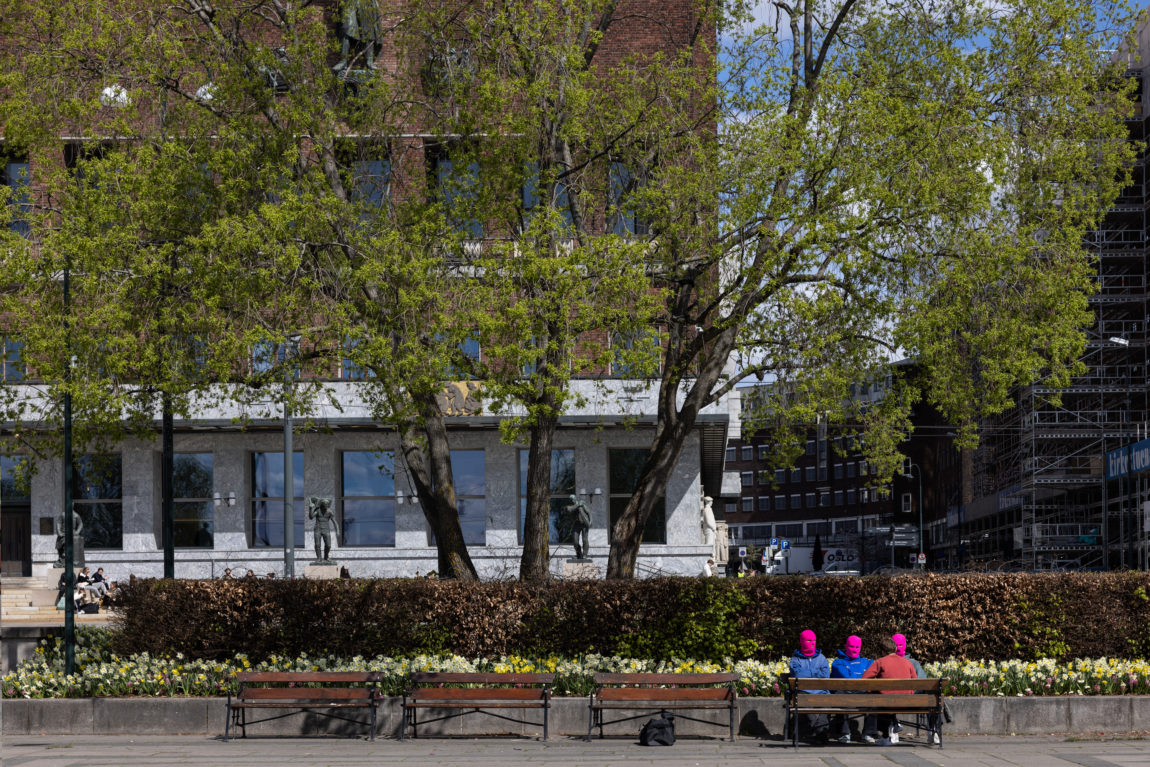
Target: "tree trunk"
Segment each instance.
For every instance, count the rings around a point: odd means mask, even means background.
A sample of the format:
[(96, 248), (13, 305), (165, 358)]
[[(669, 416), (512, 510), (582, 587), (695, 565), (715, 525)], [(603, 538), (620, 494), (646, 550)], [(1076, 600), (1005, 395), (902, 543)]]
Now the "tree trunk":
[(691, 430), (688, 426), (684, 429), (665, 429), (657, 438), (643, 468), (636, 488), (623, 512), (613, 528), (606, 577), (610, 579), (630, 579), (635, 577), (635, 569), (645, 525), (657, 502), (665, 493), (666, 485), (681, 454), (686, 435)]
[(527, 582), (539, 582), (549, 579), (550, 482), (551, 457), (556, 420), (549, 418), (533, 425), (529, 431), (530, 441), (527, 472), (527, 493), (523, 537), (523, 548), (520, 571), (520, 580)]
[[(656, 434), (650, 453), (640, 475), (636, 488), (625, 509), (614, 527), (606, 577), (610, 579), (628, 579), (634, 577), (644, 527), (659, 497), (665, 494), (667, 484), (700, 411), (709, 401), (710, 395), (720, 378), (728, 356), (734, 344), (737, 327), (732, 325), (721, 332), (703, 354), (683, 355), (677, 345), (670, 345), (665, 356), (658, 403)], [(683, 382), (683, 371), (689, 369), (684, 357), (702, 357), (702, 366), (687, 392), (681, 407), (677, 405), (677, 394)], [(684, 338), (683, 327), (672, 328), (670, 335), (674, 338)], [(681, 285), (678, 299), (686, 300), (689, 288)]]
[[(400, 427), (400, 445), (425, 517), (435, 536), (438, 555), (438, 570), (440, 577), (476, 581), (478, 576), (467, 550), (459, 520), (457, 502), (451, 469), (449, 444), (443, 420), (435, 399), (420, 401), (422, 417), (421, 428), (409, 422)], [(416, 429), (426, 441), (426, 445), (422, 445)]]

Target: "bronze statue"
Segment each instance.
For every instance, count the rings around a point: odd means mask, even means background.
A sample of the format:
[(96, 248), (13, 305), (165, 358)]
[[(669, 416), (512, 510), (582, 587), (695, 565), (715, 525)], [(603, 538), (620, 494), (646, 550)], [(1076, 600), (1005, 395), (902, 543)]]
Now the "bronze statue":
[[(375, 58), (382, 47), (382, 36), (381, 17), (377, 0), (342, 0), (340, 17), (336, 24), (336, 34), (340, 41), (341, 60), (332, 68), (337, 72), (347, 69), (377, 69)], [(362, 57), (362, 65), (352, 65)]]
[[(65, 516), (62, 511), (54, 517), (53, 524), (53, 529), (56, 537), (55, 546), (57, 553), (57, 560), (53, 566), (59, 568), (65, 567)], [(82, 566), (84, 562), (84, 553), (83, 522), (79, 514), (73, 513), (72, 517), (73, 523), (73, 566)]]
[(582, 501), (577, 499), (576, 495), (572, 494), (570, 498), (571, 503), (565, 507), (565, 511), (570, 514), (573, 532), (576, 559), (584, 559), (589, 551), (589, 530), (592, 522), (589, 507)]
[(308, 519), (314, 519), (313, 537), (317, 564), (333, 564), (329, 559), (333, 534), (338, 537), (338, 529), (332, 508), (332, 499), (313, 496), (309, 499), (308, 512)]

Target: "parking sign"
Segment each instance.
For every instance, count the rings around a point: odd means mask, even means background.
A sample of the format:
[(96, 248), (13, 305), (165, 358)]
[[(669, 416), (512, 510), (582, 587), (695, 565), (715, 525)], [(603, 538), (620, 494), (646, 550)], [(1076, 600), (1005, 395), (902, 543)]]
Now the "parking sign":
[(789, 539), (782, 539), (780, 542), (780, 546), (782, 550), (789, 550), (791, 546)]
[(773, 548), (777, 548), (779, 544), (779, 540), (777, 537), (774, 537), (770, 538), (770, 546)]

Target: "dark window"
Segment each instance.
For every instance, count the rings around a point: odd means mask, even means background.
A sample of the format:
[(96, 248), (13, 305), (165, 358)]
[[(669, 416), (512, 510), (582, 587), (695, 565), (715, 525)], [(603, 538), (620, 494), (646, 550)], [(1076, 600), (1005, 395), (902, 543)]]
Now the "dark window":
[(754, 499), (751, 497), (742, 497), (741, 502), (742, 512), (753, 512), (754, 508)]
[(0, 154), (0, 184), (10, 189), (8, 200), (11, 218), (7, 228), (25, 237), (30, 237), (31, 233), (30, 223), (27, 218), (31, 208), (30, 186), (31, 182), (30, 167), (26, 158)]
[[(576, 494), (575, 465), (575, 451), (571, 449), (552, 450), (550, 465), (550, 478), (549, 541), (553, 544), (574, 543), (574, 532), (571, 515), (565, 512), (565, 508), (571, 503), (570, 496)], [(524, 530), (527, 498), (527, 481), (529, 450), (522, 448), (519, 452), (519, 485), (520, 509), (519, 536), (522, 543)]]
[(812, 466), (805, 467), (805, 478), (806, 482), (812, 482), (816, 481), (816, 467)]
[(431, 166), (434, 170), (436, 188), (439, 201), (443, 203), (447, 224), (455, 231), (472, 240), (481, 239), (483, 234), (482, 222), (478, 218), (478, 213), (480, 181), (480, 168), (478, 162), (453, 160), (445, 154), (435, 152), (431, 156)]
[(21, 484), (20, 468), (26, 456), (16, 455), (2, 455), (0, 459), (0, 506), (4, 503), (26, 503), (30, 501), (27, 488)]
[[(610, 495), (610, 532), (625, 508), (637, 485), (641, 471), (649, 452), (645, 447), (637, 449), (612, 449), (608, 451)], [(666, 497), (660, 497), (656, 502), (644, 528), (642, 542), (647, 543), (664, 543), (666, 539), (665, 518)]]
[(852, 534), (858, 532), (858, 520), (852, 519), (848, 520), (836, 520), (834, 523), (834, 529), (836, 534)]
[[(613, 376), (626, 379), (640, 379), (652, 377), (657, 366), (660, 349), (658, 338), (653, 332), (642, 330), (614, 333), (611, 338), (612, 359), (611, 372)], [(744, 454), (744, 460), (748, 460)]]
[(174, 455), (173, 466), (173, 539), (175, 547), (188, 548), (212, 548), (214, 538), (213, 455), (209, 453), (181, 454)]
[[(251, 455), (251, 479), (252, 495), (251, 508), (253, 547), (282, 547), (284, 543), (284, 505), (285, 497), (284, 452), (258, 452)], [(304, 499), (304, 453), (293, 452), (293, 535), (295, 547), (305, 546), (305, 525), (306, 511)]]
[(634, 193), (642, 185), (631, 169), (619, 162), (612, 162), (610, 166), (609, 181), (609, 208), (607, 212), (608, 230), (614, 234), (622, 236), (647, 235), (649, 230), (647, 223), (641, 219), (636, 211), (634, 201)]
[(783, 511), (787, 510), (787, 496), (784, 494), (776, 494), (774, 500), (774, 506), (776, 511)]
[(742, 486), (749, 487), (753, 485), (754, 473), (749, 471), (740, 473), (741, 481)]
[(806, 524), (806, 533), (808, 537), (812, 537), (816, 535), (827, 536), (830, 534), (830, 524), (827, 522), (814, 522)]
[(806, 502), (806, 508), (816, 508), (816, 494), (813, 492), (809, 492), (805, 494)]
[(758, 497), (758, 507), (759, 511), (770, 511), (770, 496), (764, 495)]
[(803, 496), (799, 493), (793, 493), (790, 497), (790, 508), (795, 510), (802, 509), (802, 500)]
[(848, 506), (855, 505), (857, 502), (857, 492), (855, 488), (849, 488), (846, 493), (846, 502)]
[(846, 464), (846, 474), (847, 478), (856, 478), (856, 463), (852, 461), (847, 463)]
[[(573, 227), (573, 220), (571, 210), (571, 202), (567, 186), (561, 181), (555, 180), (545, 186), (543, 203), (555, 213), (559, 231), (563, 234), (571, 234)], [(532, 163), (527, 170), (522, 192), (522, 200), (525, 224), (530, 225), (540, 210), (540, 182), (536, 164)]]
[(725, 461), (728, 463), (732, 463), (736, 461), (738, 453), (737, 448), (733, 447), (726, 448)]
[(769, 459), (770, 450), (768, 446), (762, 444), (758, 450), (759, 459), (764, 461)]
[(791, 469), (791, 483), (800, 483), (802, 480), (802, 469), (798, 468)]
[(11, 337), (1, 336), (3, 355), (0, 359), (0, 381), (12, 383), (24, 380), (26, 371), (23, 360), (24, 343)]
[(815, 455), (816, 445), (815, 440), (808, 440), (806, 443), (805, 454), (809, 456)]
[(802, 538), (803, 528), (802, 523), (793, 523), (791, 524), (780, 524), (775, 526), (775, 533), (778, 538)]
[(753, 446), (743, 446), (741, 450), (742, 461), (752, 461), (754, 458), (754, 450)]
[(396, 502), (394, 452), (349, 451), (342, 454), (342, 523), (340, 541), (347, 546), (366, 546), (391, 547), (395, 545)]
[(483, 546), (486, 542), (486, 499), (485, 476), (485, 455), (483, 450), (451, 450), (451, 464), (458, 506), (459, 518), (465, 544), (471, 546)]
[(787, 473), (785, 469), (775, 469), (775, 483), (781, 485), (786, 482)]
[(834, 479), (838, 480), (843, 479), (844, 475), (844, 468), (842, 463), (835, 463), (834, 466)]
[(843, 506), (844, 495), (843, 491), (837, 489), (834, 493), (834, 506)]
[(372, 376), (368, 370), (362, 365), (358, 358), (361, 341), (357, 339), (347, 339), (343, 345), (343, 352), (341, 360), (340, 379), (345, 380), (363, 380)]
[(72, 482), (74, 510), (82, 519), (84, 541), (86, 549), (122, 549), (122, 460), (120, 454), (104, 455), (88, 455), (79, 456), (75, 461)]

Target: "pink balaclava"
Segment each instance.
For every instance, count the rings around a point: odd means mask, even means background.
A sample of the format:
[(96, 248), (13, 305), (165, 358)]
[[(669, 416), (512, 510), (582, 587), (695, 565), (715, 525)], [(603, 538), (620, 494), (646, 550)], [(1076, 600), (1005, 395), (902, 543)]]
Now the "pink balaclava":
[(862, 641), (857, 635), (852, 635), (848, 637), (844, 646), (844, 653), (848, 659), (854, 660), (860, 658)]
[(810, 657), (814, 655), (816, 651), (817, 636), (812, 630), (805, 630), (800, 633), (799, 647), (800, 653), (806, 657)]
[(898, 656), (905, 657), (907, 640), (904, 634), (897, 633), (890, 636), (895, 645), (895, 651)]

